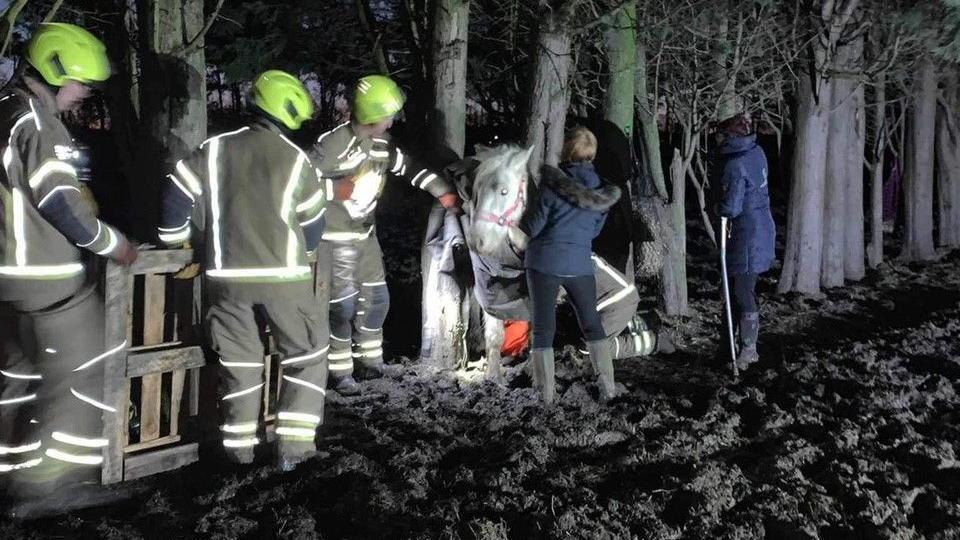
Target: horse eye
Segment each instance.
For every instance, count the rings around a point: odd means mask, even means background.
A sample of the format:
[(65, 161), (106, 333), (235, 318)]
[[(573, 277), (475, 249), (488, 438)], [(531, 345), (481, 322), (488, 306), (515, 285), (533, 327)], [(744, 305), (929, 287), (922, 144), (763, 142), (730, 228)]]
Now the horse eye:
[(509, 191), (507, 188), (503, 188), (502, 190), (501, 188), (500, 194), (504, 196), (508, 195)]

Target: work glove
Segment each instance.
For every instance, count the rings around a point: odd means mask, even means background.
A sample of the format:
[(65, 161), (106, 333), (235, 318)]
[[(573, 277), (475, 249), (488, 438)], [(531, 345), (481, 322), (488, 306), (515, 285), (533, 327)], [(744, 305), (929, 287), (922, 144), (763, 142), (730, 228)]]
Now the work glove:
[(462, 214), (461, 200), (456, 192), (448, 192), (438, 197), (439, 202), (445, 209), (453, 211), (454, 213), (458, 215)]
[(137, 260), (138, 254), (138, 250), (130, 241), (125, 238), (123, 238), (116, 249), (113, 250), (108, 257), (113, 261), (119, 264), (127, 266), (132, 265)]
[(353, 193), (354, 186), (354, 182), (348, 179), (341, 180), (337, 180), (333, 181), (333, 199), (342, 201), (350, 199)]

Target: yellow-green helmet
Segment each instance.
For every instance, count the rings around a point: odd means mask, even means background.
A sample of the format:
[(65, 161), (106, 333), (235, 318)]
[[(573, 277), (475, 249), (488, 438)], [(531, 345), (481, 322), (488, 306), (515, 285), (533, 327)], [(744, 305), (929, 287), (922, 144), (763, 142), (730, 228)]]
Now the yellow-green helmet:
[(370, 75), (362, 78), (358, 81), (354, 92), (352, 112), (354, 118), (361, 124), (373, 124), (392, 116), (401, 110), (405, 101), (405, 95), (393, 80), (383, 75)]
[(61, 87), (70, 80), (86, 83), (103, 82), (110, 76), (110, 65), (104, 44), (95, 36), (81, 27), (65, 23), (42, 23), (32, 37), (26, 48), (26, 59), (50, 85)]
[(253, 84), (254, 101), (257, 106), (292, 130), (298, 130), (303, 122), (310, 119), (314, 112), (314, 104), (311, 96), (301, 81), (296, 77), (286, 72), (278, 70), (268, 70), (260, 75)]

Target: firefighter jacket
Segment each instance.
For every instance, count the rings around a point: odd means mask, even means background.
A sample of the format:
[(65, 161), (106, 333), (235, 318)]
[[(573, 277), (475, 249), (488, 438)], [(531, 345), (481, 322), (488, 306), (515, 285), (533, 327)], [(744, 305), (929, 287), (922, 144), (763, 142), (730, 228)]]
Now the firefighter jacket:
[(37, 82), (24, 77), (23, 81), (0, 97), (0, 140), (5, 142), (2, 153), (3, 173), (0, 177), (1, 218), (0, 223), (0, 280), (27, 279), (56, 280), (76, 277), (84, 272), (80, 248), (108, 257), (124, 247), (127, 241), (121, 233), (96, 218), (93, 209), (84, 201), (78, 181), (75, 160), (79, 157), (70, 134), (60, 119), (54, 95)]
[(455, 191), (446, 179), (418, 164), (393, 143), (388, 133), (380, 137), (359, 138), (356, 134), (351, 123), (347, 122), (321, 135), (314, 146), (314, 158), (317, 163), (321, 178), (328, 186), (328, 191), (332, 191), (334, 182), (350, 181), (354, 183), (351, 198), (343, 201), (330, 200), (326, 229), (323, 234), (323, 240), (340, 241), (362, 240), (373, 234), (375, 218), (374, 213), (387, 173), (391, 174), (436, 197)]
[(317, 173), (306, 153), (290, 140), (271, 122), (263, 120), (246, 127), (210, 138), (188, 157), (176, 163), (174, 171), (166, 177), (159, 237), (167, 245), (178, 245), (189, 240), (193, 229), (202, 231), (201, 243), (208, 277), (219, 280), (257, 282), (279, 282), (311, 279), (311, 269), (307, 260), (307, 251), (315, 248), (323, 229), (326, 195)]

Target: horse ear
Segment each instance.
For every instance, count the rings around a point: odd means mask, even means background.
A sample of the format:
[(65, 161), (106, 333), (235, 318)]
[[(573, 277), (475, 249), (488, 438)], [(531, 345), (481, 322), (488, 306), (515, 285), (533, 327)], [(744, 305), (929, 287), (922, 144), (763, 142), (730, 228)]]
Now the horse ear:
[(516, 154), (510, 164), (511, 169), (519, 171), (524, 171), (526, 168), (535, 147), (531, 146)]

